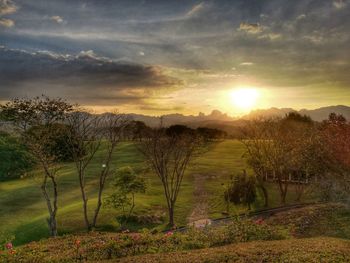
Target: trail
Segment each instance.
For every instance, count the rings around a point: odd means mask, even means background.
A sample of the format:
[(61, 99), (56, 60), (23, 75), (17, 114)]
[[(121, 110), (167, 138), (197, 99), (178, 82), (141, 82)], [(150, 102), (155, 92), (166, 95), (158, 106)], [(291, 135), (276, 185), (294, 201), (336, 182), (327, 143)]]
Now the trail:
[(205, 226), (206, 225), (211, 224), (211, 220), (208, 217), (208, 193), (205, 188), (205, 183), (208, 177), (204, 174), (194, 174), (193, 177), (194, 177), (194, 181), (193, 202), (194, 206), (190, 215), (187, 219), (188, 223), (188, 225), (191, 225), (197, 227)]

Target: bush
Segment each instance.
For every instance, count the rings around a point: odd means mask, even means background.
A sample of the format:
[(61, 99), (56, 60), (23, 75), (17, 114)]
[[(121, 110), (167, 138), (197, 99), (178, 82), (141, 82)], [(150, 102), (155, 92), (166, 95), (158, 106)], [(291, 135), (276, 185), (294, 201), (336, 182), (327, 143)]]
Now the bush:
[(251, 204), (255, 202), (257, 194), (256, 193), (256, 181), (255, 177), (247, 175), (245, 170), (244, 169), (242, 174), (238, 174), (231, 178), (231, 180), (224, 194), (225, 201), (228, 203), (230, 202), (236, 204), (242, 204), (247, 205), (249, 210), (251, 209)]

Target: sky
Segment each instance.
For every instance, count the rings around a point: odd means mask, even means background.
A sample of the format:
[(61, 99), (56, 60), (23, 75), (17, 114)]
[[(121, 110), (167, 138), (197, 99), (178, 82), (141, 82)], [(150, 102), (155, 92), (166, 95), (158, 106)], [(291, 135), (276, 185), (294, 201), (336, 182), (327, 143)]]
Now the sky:
[[(4, 102), (16, 97), (31, 97), (42, 94), (54, 97), (58, 96), (98, 111), (106, 111), (116, 108), (123, 112), (130, 112), (154, 115), (176, 113), (189, 114), (208, 113), (216, 109), (234, 116), (255, 108), (284, 107), (311, 109), (331, 105), (350, 105), (350, 0), (218, 0), (214, 1), (152, 0), (0, 0), (0, 101)], [(238, 106), (235, 101), (248, 99), (244, 97), (232, 98), (241, 89), (252, 90), (258, 94), (256, 100), (247, 107)]]

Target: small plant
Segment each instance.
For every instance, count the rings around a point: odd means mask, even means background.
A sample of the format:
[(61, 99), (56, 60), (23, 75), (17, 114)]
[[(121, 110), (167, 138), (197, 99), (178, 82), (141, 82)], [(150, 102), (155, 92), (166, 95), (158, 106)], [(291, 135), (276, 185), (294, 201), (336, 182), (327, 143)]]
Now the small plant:
[(134, 210), (135, 206), (135, 194), (140, 193), (144, 193), (146, 189), (146, 185), (144, 179), (137, 175), (134, 170), (130, 167), (125, 167), (118, 170), (115, 175), (113, 184), (114, 192), (110, 196), (105, 199), (105, 206), (110, 207), (116, 209), (121, 209), (123, 213), (121, 217), (118, 217), (121, 222), (122, 226), (126, 224), (131, 216)]

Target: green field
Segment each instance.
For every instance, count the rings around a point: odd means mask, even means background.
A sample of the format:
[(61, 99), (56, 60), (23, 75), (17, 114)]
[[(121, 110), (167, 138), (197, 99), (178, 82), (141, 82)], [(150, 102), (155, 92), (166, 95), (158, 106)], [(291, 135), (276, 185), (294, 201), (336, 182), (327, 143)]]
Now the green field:
[[(243, 157), (244, 149), (240, 142), (233, 140), (227, 140), (211, 146), (210, 150), (200, 157), (194, 160), (185, 177), (175, 212), (175, 220), (177, 225), (185, 225), (194, 205), (193, 186), (194, 174), (205, 176), (205, 189), (208, 193), (208, 214), (209, 218), (221, 217), (225, 207), (222, 196), (223, 188), (222, 183), (227, 182), (231, 174), (247, 168)], [(48, 236), (46, 221), (46, 207), (39, 188), (39, 181), (29, 178), (0, 182), (0, 232), (15, 235), (14, 245), (18, 245), (43, 238)], [(137, 196), (135, 212), (139, 214), (154, 214), (165, 215), (166, 209), (161, 185), (157, 177), (147, 169), (147, 165), (132, 143), (126, 142), (120, 145), (115, 155), (113, 164), (116, 168), (126, 166), (132, 167), (146, 178), (148, 188), (145, 194), (141, 194)], [(59, 178), (59, 197), (58, 228), (60, 234), (85, 231), (83, 219), (81, 198), (77, 178), (73, 163), (63, 164)], [(92, 212), (96, 198), (96, 176), (102, 164), (103, 148), (98, 153), (89, 168), (89, 174), (87, 182), (87, 186), (90, 195), (89, 202)], [(115, 217), (118, 212), (103, 208), (99, 218), (99, 230), (113, 231), (116, 227)], [(270, 185), (271, 207), (279, 204), (278, 192), (274, 185)], [(166, 222), (162, 225), (131, 225), (130, 228), (155, 227), (160, 229), (165, 227)], [(289, 192), (289, 203), (294, 201), (294, 193), (292, 187)], [(245, 211), (245, 207), (232, 207), (231, 212)], [(259, 196), (254, 208), (261, 208), (261, 197)], [(106, 188), (105, 196), (110, 192), (110, 187)], [(40, 171), (33, 171), (34, 175)]]

